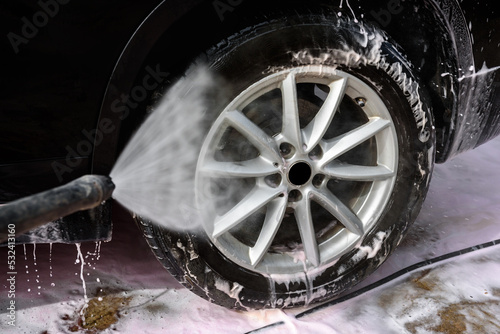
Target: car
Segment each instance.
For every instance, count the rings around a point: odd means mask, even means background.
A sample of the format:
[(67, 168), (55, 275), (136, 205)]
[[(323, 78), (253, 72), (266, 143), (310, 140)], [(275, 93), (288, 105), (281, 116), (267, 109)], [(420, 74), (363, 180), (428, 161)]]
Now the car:
[[(195, 133), (201, 137), (194, 164), (182, 168), (191, 176), (194, 199), (179, 193), (176, 198), (194, 212), (174, 217), (183, 224), (198, 219), (202, 225), (196, 232), (162, 226), (143, 214), (132, 213), (153, 252), (169, 272), (194, 293), (216, 304), (239, 310), (301, 307), (330, 300), (374, 272), (399, 244), (418, 215), (428, 189), (434, 164), (445, 162), (492, 139), (500, 133), (500, 14), (493, 1), (417, 0), (312, 0), (308, 1), (178, 0), (113, 1), (20, 0), (0, 5), (0, 24), (3, 32), (0, 113), (0, 203), (5, 203), (59, 186), (86, 174), (109, 175), (131, 138), (154, 113), (161, 100), (200, 65), (206, 67), (217, 79), (209, 83), (203, 123), (189, 129), (194, 119), (187, 109), (176, 114), (187, 130), (175, 139), (181, 143)], [(66, 216), (17, 238), (18, 243), (110, 240), (112, 227), (112, 199), (94, 209)], [(182, 148), (173, 147), (173, 164), (184, 155)]]

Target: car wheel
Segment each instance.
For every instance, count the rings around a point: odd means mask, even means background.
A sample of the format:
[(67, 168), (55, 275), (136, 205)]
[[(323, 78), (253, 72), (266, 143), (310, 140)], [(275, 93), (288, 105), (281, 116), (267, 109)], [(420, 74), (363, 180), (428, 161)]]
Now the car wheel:
[(200, 233), (176, 232), (156, 225), (141, 217), (137, 218), (157, 258), (181, 283), (203, 298), (226, 307), (238, 309), (289, 308), (329, 300), (372, 273), (398, 245), (417, 216), (426, 194), (434, 160), (434, 138), (431, 115), (425, 95), (408, 63), (397, 48), (384, 33), (368, 24), (326, 15), (276, 19), (242, 30), (198, 57), (197, 62), (203, 62), (224, 81), (224, 98), (215, 98), (207, 113), (206, 134), (193, 175), (197, 206), (201, 211), (199, 218), (204, 230)]

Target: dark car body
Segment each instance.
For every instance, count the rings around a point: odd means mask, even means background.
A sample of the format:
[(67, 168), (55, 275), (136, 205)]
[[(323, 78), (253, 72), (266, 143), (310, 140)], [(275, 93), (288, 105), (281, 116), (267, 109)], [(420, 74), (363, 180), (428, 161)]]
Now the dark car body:
[[(178, 74), (164, 70), (162, 63), (185, 64), (194, 56), (233, 33), (242, 29), (254, 11), (265, 11), (266, 7), (295, 6), (297, 11), (307, 11), (309, 7), (329, 7), (343, 15), (380, 26), (404, 51), (430, 95), (436, 128), (436, 162), (442, 163), (459, 153), (472, 149), (500, 134), (500, 14), (492, 1), (448, 0), (401, 1), (397, 0), (364, 1), (320, 0), (303, 1), (197, 0), (147, 0), (143, 1), (123, 0), (98, 1), (94, 0), (17, 0), (3, 2), (0, 6), (1, 51), (2, 58), (0, 84), (0, 204), (55, 187), (89, 173), (108, 175), (120, 152), (145, 115), (147, 96), (163, 84), (175, 79)], [(55, 222), (56, 238), (48, 234), (47, 239), (62, 241), (105, 239), (110, 237), (110, 203), (91, 212), (82, 212)]]

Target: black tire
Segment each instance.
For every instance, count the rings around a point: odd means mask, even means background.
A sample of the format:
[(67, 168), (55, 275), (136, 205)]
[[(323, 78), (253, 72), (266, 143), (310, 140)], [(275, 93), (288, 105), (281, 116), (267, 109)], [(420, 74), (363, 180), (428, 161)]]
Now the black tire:
[(434, 156), (434, 137), (431, 114), (425, 93), (408, 63), (398, 50), (381, 31), (369, 25), (328, 15), (312, 16), (290, 17), (260, 24), (241, 31), (204, 53), (197, 61), (205, 63), (226, 82), (227, 99), (215, 101), (213, 121), (228, 102), (249, 86), (267, 76), (272, 72), (307, 65), (320, 65), (336, 69), (353, 76), (372, 88), (384, 102), (393, 120), (398, 146), (397, 172), (392, 192), (378, 219), (363, 236), (358, 245), (348, 250), (339, 258), (321, 264), (321, 271), (312, 276), (298, 272), (295, 276), (289, 274), (289, 282), (272, 280), (269, 275), (238, 264), (226, 256), (206, 234), (183, 233), (167, 230), (139, 217), (136, 218), (155, 254), (163, 265), (185, 286), (198, 295), (212, 302), (230, 308), (243, 310), (269, 308), (288, 308), (326, 301), (358, 283), (378, 268), (401, 241), (411, 224), (416, 218), (426, 194), (432, 171)]

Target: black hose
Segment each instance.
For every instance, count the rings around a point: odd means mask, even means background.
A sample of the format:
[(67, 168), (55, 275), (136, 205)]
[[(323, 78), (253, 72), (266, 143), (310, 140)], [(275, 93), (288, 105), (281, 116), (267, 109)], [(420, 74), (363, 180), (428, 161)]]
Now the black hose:
[(110, 177), (97, 175), (85, 175), (62, 186), (37, 194), (20, 199), (0, 206), (0, 242), (6, 241), (12, 232), (17, 236), (35, 228), (78, 211), (92, 209), (111, 197), (115, 187)]
[[(346, 301), (361, 295), (390, 282), (404, 275), (412, 272), (429, 265), (434, 264), (462, 255), (486, 248), (498, 245), (500, 244), (500, 239), (477, 245), (443, 255), (411, 265), (394, 273), (367, 286), (326, 303), (318, 305), (296, 315), (295, 318), (298, 319), (335, 305)], [(284, 325), (284, 321), (279, 321), (245, 333), (246, 334), (250, 334), (259, 333), (269, 329)]]

